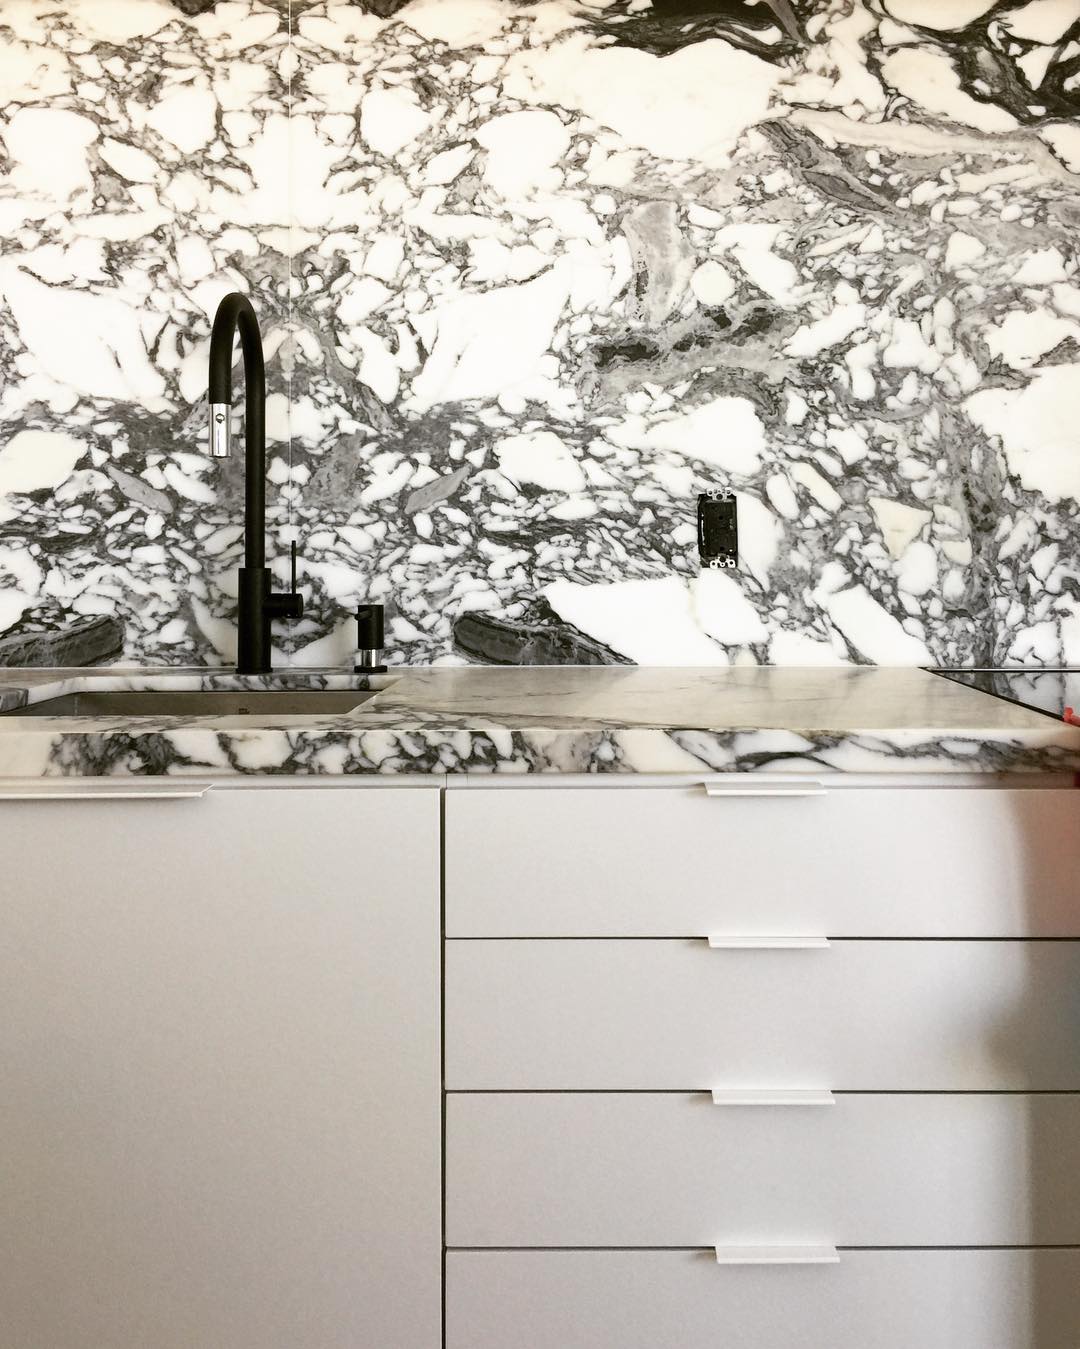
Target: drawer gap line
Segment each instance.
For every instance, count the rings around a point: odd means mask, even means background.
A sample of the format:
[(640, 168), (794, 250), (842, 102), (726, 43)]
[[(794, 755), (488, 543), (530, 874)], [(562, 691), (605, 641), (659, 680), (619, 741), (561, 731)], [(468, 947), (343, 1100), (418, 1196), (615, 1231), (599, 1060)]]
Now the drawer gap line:
[[(669, 1096), (710, 1095), (716, 1088), (692, 1087), (643, 1088), (448, 1088), (444, 1091), (447, 1096), (491, 1095), (496, 1096), (519, 1095), (656, 1095)], [(1080, 1096), (1080, 1086), (1070, 1088), (1018, 1088), (940, 1089), (884, 1088), (869, 1089), (847, 1088), (830, 1088), (834, 1096), (985, 1096), (989, 1097), (1012, 1096), (1022, 1097), (1045, 1096)]]
[[(526, 1252), (680, 1252), (714, 1252), (716, 1248), (711, 1246), (685, 1245), (646, 1246), (590, 1245), (567, 1246), (563, 1245), (544, 1246), (524, 1245), (455, 1246), (446, 1247), (447, 1253)], [(943, 1253), (963, 1251), (1079, 1251), (1080, 1244), (982, 1245), (886, 1245), (882, 1246), (837, 1244), (834, 1249), (839, 1252), (868, 1252), (872, 1253), (911, 1252)]]
[[(596, 934), (550, 935), (447, 935), (444, 940), (449, 943), (517, 942), (700, 942), (708, 940), (708, 936), (700, 933), (647, 935), (602, 933)], [(903, 935), (896, 936), (882, 935), (825, 934), (827, 941), (857, 943), (936, 943), (1037, 944), (1080, 943), (1080, 936), (1029, 936)], [(741, 942), (763, 941), (788, 936), (795, 940), (806, 934), (733, 934), (731, 940)], [(749, 946), (737, 946), (730, 949), (755, 949)]]

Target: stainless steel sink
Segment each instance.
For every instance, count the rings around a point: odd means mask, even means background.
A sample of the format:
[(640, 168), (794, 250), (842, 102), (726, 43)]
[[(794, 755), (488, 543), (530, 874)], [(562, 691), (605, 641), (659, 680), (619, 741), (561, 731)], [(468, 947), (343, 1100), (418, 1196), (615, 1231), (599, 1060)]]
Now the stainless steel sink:
[(349, 714), (374, 696), (376, 691), (346, 690), (222, 691), (130, 690), (126, 691), (80, 691), (45, 700), (2, 714), (6, 716), (59, 718), (66, 717), (136, 717), (207, 716), (228, 717), (240, 715), (266, 716), (297, 715), (317, 716)]

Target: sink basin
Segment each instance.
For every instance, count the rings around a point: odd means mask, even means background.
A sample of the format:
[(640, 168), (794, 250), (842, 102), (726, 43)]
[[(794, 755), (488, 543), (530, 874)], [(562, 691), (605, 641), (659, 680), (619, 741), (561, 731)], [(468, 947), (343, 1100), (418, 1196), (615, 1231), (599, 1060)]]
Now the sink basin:
[(221, 691), (217, 690), (199, 691), (144, 690), (130, 691), (80, 691), (45, 700), (2, 714), (6, 716), (71, 717), (142, 717), (262, 715), (266, 716), (299, 715), (315, 716), (349, 714), (375, 695), (376, 690), (351, 690)]

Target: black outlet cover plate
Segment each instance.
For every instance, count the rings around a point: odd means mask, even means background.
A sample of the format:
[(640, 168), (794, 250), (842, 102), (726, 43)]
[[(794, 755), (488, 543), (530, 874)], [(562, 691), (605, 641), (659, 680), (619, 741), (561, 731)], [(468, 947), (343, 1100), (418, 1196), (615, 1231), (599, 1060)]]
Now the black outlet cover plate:
[(737, 568), (738, 550), (737, 503), (735, 496), (705, 493), (698, 496), (698, 546), (702, 566), (732, 569)]

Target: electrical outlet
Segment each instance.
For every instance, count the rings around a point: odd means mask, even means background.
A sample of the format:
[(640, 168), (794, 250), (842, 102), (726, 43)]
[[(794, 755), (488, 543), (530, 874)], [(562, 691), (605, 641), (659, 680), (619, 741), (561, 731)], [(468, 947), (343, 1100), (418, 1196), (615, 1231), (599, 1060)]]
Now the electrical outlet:
[(702, 565), (714, 569), (736, 569), (738, 564), (738, 536), (737, 503), (735, 496), (729, 492), (712, 491), (698, 496), (698, 539), (699, 553)]

